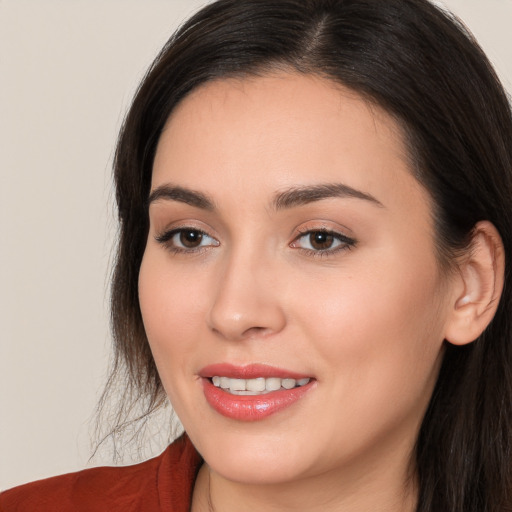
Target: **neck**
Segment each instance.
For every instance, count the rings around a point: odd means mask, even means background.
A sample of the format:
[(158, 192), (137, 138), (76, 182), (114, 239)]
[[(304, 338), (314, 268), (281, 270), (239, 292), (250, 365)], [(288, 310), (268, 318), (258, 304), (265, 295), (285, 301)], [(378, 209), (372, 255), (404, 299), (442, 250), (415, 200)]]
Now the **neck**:
[(356, 468), (352, 466), (349, 470), (306, 477), (288, 482), (261, 485), (236, 482), (225, 478), (213, 470), (205, 463), (199, 473), (194, 492), (192, 512), (252, 512), (264, 510), (270, 512), (285, 512), (289, 511), (300, 512), (412, 512), (416, 509), (417, 489), (415, 479), (410, 477), (409, 465), (389, 464), (389, 458), (386, 468)]

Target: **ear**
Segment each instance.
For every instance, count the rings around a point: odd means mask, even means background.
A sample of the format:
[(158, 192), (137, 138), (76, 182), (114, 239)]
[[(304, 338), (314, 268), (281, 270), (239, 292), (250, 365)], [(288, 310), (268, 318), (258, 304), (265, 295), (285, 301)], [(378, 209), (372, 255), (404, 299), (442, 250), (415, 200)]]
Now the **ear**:
[(500, 236), (493, 224), (487, 221), (481, 221), (474, 226), (472, 241), (467, 253), (459, 263), (459, 269), (454, 288), (454, 296), (447, 321), (445, 333), (445, 339), (455, 345), (462, 345), (470, 343), (480, 336), (494, 317), (503, 290), (505, 261), (503, 244)]

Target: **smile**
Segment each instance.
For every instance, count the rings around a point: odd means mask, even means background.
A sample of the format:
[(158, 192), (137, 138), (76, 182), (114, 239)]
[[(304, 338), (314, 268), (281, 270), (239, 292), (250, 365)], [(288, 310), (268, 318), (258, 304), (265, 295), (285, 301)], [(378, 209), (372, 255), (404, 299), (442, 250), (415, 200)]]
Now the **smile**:
[(246, 422), (259, 421), (290, 407), (297, 402), (315, 387), (316, 379), (305, 375), (265, 365), (234, 366), (229, 364), (218, 364), (204, 368), (200, 373), (204, 395), (208, 404), (218, 413), (227, 418)]
[(271, 378), (260, 377), (249, 379), (230, 378), (223, 376), (213, 376), (212, 381), (214, 386), (234, 395), (247, 396), (263, 395), (273, 391), (277, 391), (282, 389), (289, 390), (298, 387), (302, 387), (310, 382), (310, 378), (303, 378), (298, 380), (290, 378), (269, 377)]

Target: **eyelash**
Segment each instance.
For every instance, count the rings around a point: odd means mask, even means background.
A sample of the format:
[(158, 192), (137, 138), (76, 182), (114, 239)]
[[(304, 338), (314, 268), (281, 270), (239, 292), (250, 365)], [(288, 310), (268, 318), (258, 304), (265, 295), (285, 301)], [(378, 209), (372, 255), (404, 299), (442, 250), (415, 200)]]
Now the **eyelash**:
[[(300, 250), (308, 256), (320, 258), (332, 256), (343, 251), (352, 249), (357, 244), (356, 240), (336, 231), (321, 228), (319, 229), (315, 229), (299, 230), (299, 234), (290, 245), (292, 248), (296, 248)], [(314, 234), (320, 234), (330, 236), (334, 239), (339, 242), (339, 245), (333, 248), (321, 249), (317, 250), (297, 247), (293, 245), (301, 239), (305, 237), (313, 235)]]
[[(289, 245), (291, 248), (300, 250), (304, 254), (311, 257), (326, 257), (331, 256), (343, 251), (352, 249), (357, 244), (355, 240), (341, 233), (322, 228), (316, 229), (299, 230), (299, 234)], [(156, 241), (164, 246), (174, 254), (191, 254), (205, 251), (209, 247), (216, 247), (221, 244), (214, 238), (204, 231), (196, 228), (188, 227), (180, 227), (165, 232), (155, 237)], [(310, 249), (296, 246), (297, 242), (304, 238), (314, 234), (321, 234), (331, 237), (340, 244), (333, 248), (319, 249)], [(188, 248), (176, 246), (172, 241), (175, 236), (186, 232), (193, 233), (202, 238), (206, 237), (216, 242), (204, 246), (192, 247)]]
[[(174, 254), (188, 254), (201, 252), (207, 250), (207, 248), (212, 246), (217, 247), (220, 243), (203, 230), (191, 227), (180, 227), (165, 232), (155, 237), (156, 241), (164, 246)], [(206, 237), (216, 241), (216, 243), (204, 246), (192, 247), (188, 248), (176, 246), (171, 240), (177, 235), (185, 233), (185, 232), (194, 233), (201, 237), (201, 238)]]

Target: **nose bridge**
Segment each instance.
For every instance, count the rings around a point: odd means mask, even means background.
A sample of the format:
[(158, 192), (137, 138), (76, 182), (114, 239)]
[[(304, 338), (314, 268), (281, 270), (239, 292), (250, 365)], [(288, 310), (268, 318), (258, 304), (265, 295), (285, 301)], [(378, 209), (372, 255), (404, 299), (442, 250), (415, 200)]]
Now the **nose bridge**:
[(230, 340), (243, 339), (248, 337), (263, 336), (278, 332), (284, 327), (285, 321), (284, 312), (280, 303), (275, 282), (277, 270), (274, 257), (252, 243), (236, 244), (226, 255), (217, 279), (217, 288), (212, 301), (209, 319), (210, 328), (223, 337)]

